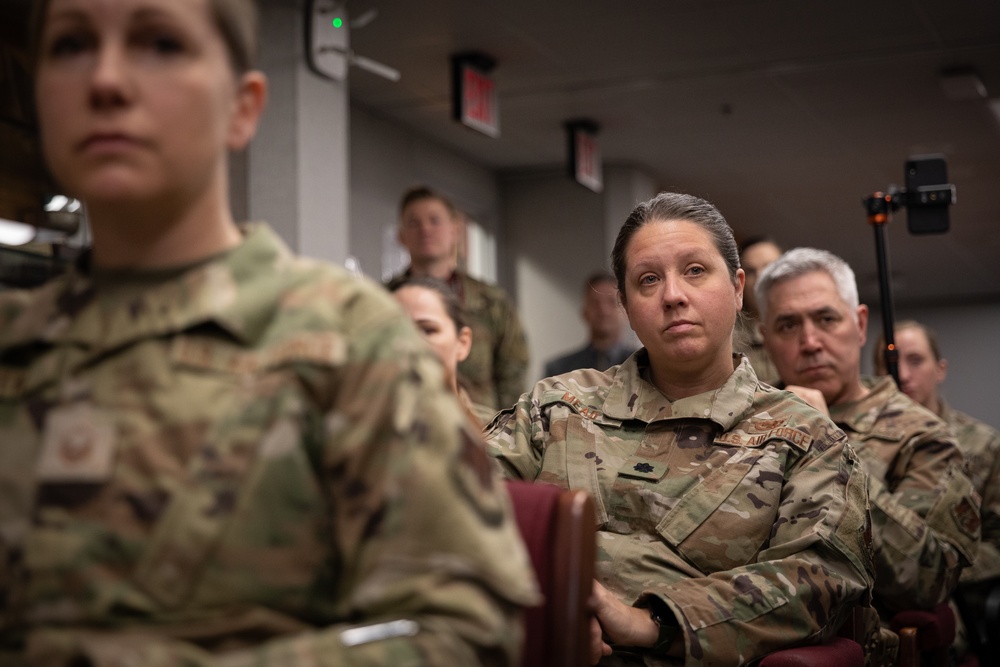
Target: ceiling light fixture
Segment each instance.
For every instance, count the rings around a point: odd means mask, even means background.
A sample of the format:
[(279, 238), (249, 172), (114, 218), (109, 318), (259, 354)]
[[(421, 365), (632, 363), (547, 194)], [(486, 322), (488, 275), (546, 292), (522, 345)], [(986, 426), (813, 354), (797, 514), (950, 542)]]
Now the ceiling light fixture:
[(36, 229), (32, 226), (27, 224), (5, 219), (0, 219), (0, 244), (10, 246), (19, 246), (27, 244), (35, 238), (36, 234)]

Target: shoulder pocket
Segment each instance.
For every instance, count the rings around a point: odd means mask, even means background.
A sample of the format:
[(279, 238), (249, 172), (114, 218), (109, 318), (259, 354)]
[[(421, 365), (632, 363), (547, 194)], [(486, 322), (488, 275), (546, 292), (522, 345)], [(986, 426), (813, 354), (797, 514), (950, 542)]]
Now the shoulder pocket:
[(598, 528), (606, 526), (609, 518), (606, 501), (599, 479), (599, 470), (604, 471), (609, 463), (606, 459), (609, 455), (604, 446), (603, 435), (598, 428), (586, 422), (578, 414), (570, 414), (566, 422), (565, 462), (568, 488), (585, 490), (593, 497), (595, 504), (596, 524)]

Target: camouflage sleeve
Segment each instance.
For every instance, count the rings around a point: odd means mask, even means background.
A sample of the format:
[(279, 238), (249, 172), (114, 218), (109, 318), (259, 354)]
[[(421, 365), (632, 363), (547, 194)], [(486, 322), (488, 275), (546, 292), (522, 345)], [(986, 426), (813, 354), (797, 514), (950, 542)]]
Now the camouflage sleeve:
[(972, 565), (962, 573), (962, 581), (979, 581), (1000, 576), (1000, 433), (993, 429), (980, 424), (976, 427), (976, 444), (970, 447), (966, 440), (966, 432), (956, 428), (956, 434), (967, 457), (971, 477), (982, 498), (981, 512), (982, 528), (982, 538), (976, 558)]
[(779, 511), (767, 544), (753, 563), (703, 576), (647, 588), (644, 596), (656, 596), (669, 606), (682, 626), (686, 647), (686, 665), (721, 664), (745, 664), (765, 654), (796, 643), (817, 642), (833, 635), (849, 614), (854, 602), (867, 603), (873, 583), (873, 557), (867, 507), (866, 475), (842, 432), (838, 434), (815, 444), (787, 475)]
[(541, 413), (537, 400), (533, 400), (533, 394), (526, 393), (511, 407), (496, 414), (492, 421), (484, 430), (487, 444), (487, 453), (498, 460), (505, 475), (509, 478), (533, 481), (537, 478), (542, 468), (545, 434), (541, 426)]
[(525, 389), (526, 376), (529, 357), (527, 340), (518, 313), (506, 294), (500, 294), (495, 303), (494, 319), (496, 340), (493, 352), (493, 371), (499, 409), (503, 409), (513, 405)]
[(981, 516), (982, 522), (982, 538), (976, 558), (972, 565), (963, 574), (963, 579), (974, 581), (988, 579), (1000, 576), (1000, 457), (997, 457), (990, 468), (990, 480), (982, 500)]
[(358, 336), (363, 361), (357, 369), (345, 369), (346, 386), (340, 386), (335, 408), (326, 418), (329, 441), (324, 464), (334, 505), (338, 551), (349, 566), (344, 569), (344, 617), (360, 619), (367, 624), (406, 619), (418, 622), (421, 631), (413, 637), (368, 642), (346, 647), (338, 629), (342, 657), (328, 656), (329, 664), (400, 664), (419, 654), (421, 665), (516, 664), (520, 637), (520, 606), (536, 602), (530, 564), (511, 517), (507, 499), (499, 479), (453, 397), (438, 387), (444, 387), (439, 366), (416, 337), (390, 330), (383, 338), (366, 334)]
[(948, 598), (958, 581), (962, 569), (975, 559), (980, 538), (980, 500), (969, 478), (964, 474), (961, 453), (947, 434), (933, 430), (920, 435), (914, 447), (906, 449), (909, 453), (905, 476), (891, 489), (873, 476), (870, 483), (873, 528), (876, 547), (876, 593), (880, 603), (891, 611), (918, 608), (930, 608)]

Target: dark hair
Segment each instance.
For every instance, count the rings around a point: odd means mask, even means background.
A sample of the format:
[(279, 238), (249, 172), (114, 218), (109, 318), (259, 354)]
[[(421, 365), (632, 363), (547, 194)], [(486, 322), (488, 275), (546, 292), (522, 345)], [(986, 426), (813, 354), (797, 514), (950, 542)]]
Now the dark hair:
[(611, 261), (622, 303), (626, 302), (625, 280), (626, 262), (626, 252), (630, 241), (638, 229), (650, 222), (680, 220), (697, 224), (710, 234), (718, 251), (725, 261), (731, 278), (734, 282), (740, 265), (737, 247), (732, 230), (717, 208), (707, 201), (691, 195), (675, 193), (660, 193), (659, 195), (636, 206), (623, 225), (617, 236), (611, 255)]
[(739, 256), (742, 257), (746, 250), (758, 244), (767, 243), (772, 244), (780, 250), (780, 246), (770, 237), (765, 235), (759, 235), (748, 238), (738, 245), (738, 250)]
[(408, 206), (418, 201), (429, 199), (438, 200), (445, 206), (451, 218), (456, 219), (458, 215), (457, 210), (452, 201), (440, 193), (424, 185), (419, 185), (410, 188), (404, 193), (400, 201), (399, 210), (400, 218)]
[(454, 290), (443, 280), (429, 276), (411, 276), (392, 286), (390, 291), (394, 293), (406, 287), (420, 287), (436, 293), (440, 299), (449, 317), (456, 327), (456, 331), (460, 331), (464, 327), (468, 326), (464, 311)]
[[(208, 0), (210, 13), (217, 29), (224, 41), (231, 66), (238, 75), (253, 69), (256, 60), (258, 44), (258, 16), (255, 0)], [(33, 0), (29, 29), (29, 41), (32, 66), (36, 69), (39, 61), (41, 36), (50, 0)]]

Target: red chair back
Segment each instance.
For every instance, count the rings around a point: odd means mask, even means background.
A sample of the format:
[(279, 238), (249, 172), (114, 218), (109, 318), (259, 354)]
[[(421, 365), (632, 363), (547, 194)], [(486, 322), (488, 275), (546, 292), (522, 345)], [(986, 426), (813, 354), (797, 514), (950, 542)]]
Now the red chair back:
[(508, 488), (518, 526), (534, 567), (537, 580), (545, 599), (542, 605), (527, 610), (525, 620), (525, 639), (522, 667), (583, 667), (589, 664), (589, 612), (588, 601), (591, 594), (596, 554), (595, 515), (593, 500), (586, 492), (561, 489), (556, 486), (515, 481), (507, 481)]

